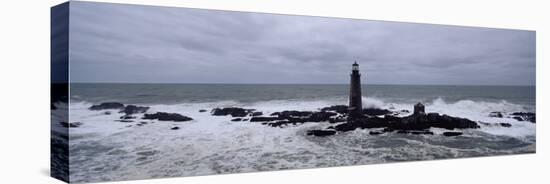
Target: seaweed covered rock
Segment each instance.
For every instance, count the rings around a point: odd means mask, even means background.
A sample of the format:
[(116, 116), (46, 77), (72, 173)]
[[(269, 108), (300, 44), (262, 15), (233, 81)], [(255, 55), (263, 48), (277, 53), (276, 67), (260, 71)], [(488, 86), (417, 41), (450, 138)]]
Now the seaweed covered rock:
[(180, 122), (193, 120), (192, 118), (175, 113), (158, 112), (154, 114), (144, 114), (144, 117), (141, 119), (157, 119), (160, 121), (171, 121)]

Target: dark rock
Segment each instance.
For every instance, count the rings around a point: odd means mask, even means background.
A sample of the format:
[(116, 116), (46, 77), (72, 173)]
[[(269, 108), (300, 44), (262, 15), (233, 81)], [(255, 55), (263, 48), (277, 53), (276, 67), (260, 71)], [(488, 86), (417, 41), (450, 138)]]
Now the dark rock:
[(291, 121), (285, 120), (281, 120), (283, 121), (277, 121), (269, 123), (265, 123), (268, 125), (274, 127), (280, 127), (290, 125), (294, 125), (304, 123), (302, 122)]
[(106, 102), (98, 105), (91, 105), (93, 106), (89, 107), (89, 110), (97, 110), (114, 109), (120, 109), (124, 108), (124, 104), (116, 102)]
[(426, 130), (422, 131), (411, 131), (410, 133), (414, 135), (433, 135), (434, 133), (430, 131)]
[(457, 128), (457, 129), (474, 128), (479, 128), (476, 122), (463, 118), (456, 117), (452, 117), (447, 115), (440, 115), (436, 113), (429, 113), (426, 115), (413, 115), (403, 118), (400, 123), (394, 124), (392, 128), (397, 129), (407, 129), (412, 130), (427, 129), (432, 127), (449, 129), (450, 130)]
[(388, 130), (424, 130), (428, 129), (432, 127), (449, 129), (451, 130), (457, 128), (457, 129), (474, 128), (479, 128), (476, 122), (463, 118), (453, 117), (445, 115), (440, 115), (436, 113), (425, 114), (413, 115), (401, 118), (389, 115), (385, 115), (383, 118), (375, 117), (367, 117), (356, 119), (350, 120), (346, 123), (341, 124), (336, 126), (335, 129), (339, 131), (350, 131), (359, 128), (363, 129), (368, 128), (388, 128)]
[(379, 135), (384, 133), (385, 132), (375, 131), (371, 131), (370, 130), (369, 135)]
[(176, 130), (181, 129), (179, 127), (175, 126), (176, 127), (172, 127), (171, 130)]
[(126, 123), (135, 122), (132, 120), (127, 120), (123, 119), (121, 120), (114, 120), (116, 121)]
[(333, 106), (321, 108), (321, 111), (334, 111), (341, 114), (347, 114), (348, 110), (348, 106), (346, 105), (335, 105)]
[(332, 117), (328, 119), (329, 123), (333, 123), (346, 122), (347, 120), (347, 118), (341, 117), (336, 117), (332, 118)]
[(111, 115), (111, 111), (105, 111), (104, 114), (107, 115)]
[(281, 120), (285, 118), (273, 117), (252, 117), (250, 120), (250, 122), (265, 122), (270, 121)]
[(392, 112), (386, 109), (369, 108), (366, 109), (363, 109), (362, 113), (368, 115), (372, 116), (376, 116), (389, 114)]
[(291, 110), (293, 111), (289, 111), (275, 112), (270, 115), (273, 116), (277, 116), (283, 118), (301, 117), (305, 117), (309, 116), (314, 112), (308, 111), (299, 111)]
[(126, 113), (124, 114), (129, 115), (139, 113), (144, 113), (150, 108), (148, 107), (143, 106), (127, 105), (118, 113)]
[(61, 126), (62, 126), (66, 128), (76, 128), (81, 126), (83, 124), (80, 122), (74, 122), (70, 123), (64, 122), (60, 122)]
[(253, 112), (249, 114), (251, 115), (250, 116), (254, 117), (263, 115), (263, 113), (261, 112)]
[(211, 111), (211, 114), (215, 116), (223, 116), (230, 115), (233, 117), (244, 117), (248, 115), (250, 113), (254, 111), (254, 109), (246, 109), (235, 107), (229, 107), (227, 108), (216, 108)]
[(503, 116), (501, 112), (499, 112), (496, 111), (494, 112), (489, 113), (488, 117), (489, 116), (490, 117), (503, 118)]
[(178, 122), (194, 120), (192, 118), (175, 113), (158, 112), (154, 114), (144, 114), (144, 117), (141, 119), (157, 119), (160, 121), (173, 121)]
[(386, 119), (377, 117), (373, 117), (371, 118), (366, 118), (356, 119), (349, 121), (346, 123), (340, 124), (335, 126), (335, 130), (340, 131), (350, 131), (354, 130), (358, 128), (362, 129), (369, 128), (384, 128), (390, 126), (391, 123)]
[(461, 132), (444, 132), (443, 135), (446, 136), (458, 136), (464, 134)]
[(421, 131), (415, 130), (398, 130), (397, 133), (404, 134), (422, 135), (433, 135), (434, 133), (428, 130), (419, 130)]
[(202, 112), (200, 113), (205, 112), (208, 110), (202, 109), (200, 109), (199, 112)]
[(476, 123), (486, 126), (492, 126), (492, 124), (491, 123), (483, 122), (480, 121)]
[(235, 118), (230, 121), (242, 121), (242, 118)]
[(519, 121), (528, 121), (534, 123), (536, 123), (536, 114), (531, 112), (515, 112), (511, 114), (513, 118)]
[(142, 121), (143, 122), (139, 122), (138, 124), (135, 125), (139, 126), (142, 126), (147, 124), (149, 123)]
[(129, 115), (123, 115), (125, 116), (121, 116), (120, 119), (134, 119), (137, 117)]
[(407, 134), (411, 132), (408, 130), (399, 130), (395, 133), (403, 134)]
[(500, 126), (505, 127), (510, 127), (513, 126), (509, 123), (499, 123)]
[(337, 115), (336, 113), (332, 112), (326, 112), (323, 111), (319, 112), (315, 112), (310, 115), (305, 121), (310, 122), (320, 122), (329, 121), (331, 117)]
[(328, 136), (336, 134), (336, 131), (332, 130), (309, 130), (307, 133), (307, 135), (319, 136), (321, 137)]

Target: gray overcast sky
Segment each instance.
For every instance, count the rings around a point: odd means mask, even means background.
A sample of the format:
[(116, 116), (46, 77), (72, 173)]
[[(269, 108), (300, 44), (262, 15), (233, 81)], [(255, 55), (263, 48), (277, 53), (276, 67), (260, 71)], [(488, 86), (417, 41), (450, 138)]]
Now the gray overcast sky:
[(266, 14), (130, 5), (78, 2), (72, 1), (70, 13), (70, 76), (72, 82), (204, 83), (348, 83), (351, 65), (355, 59), (360, 65), (363, 83), (378, 84), (439, 84), (508, 85), (535, 85), (535, 32), (531, 31), (480, 28), (375, 21)]

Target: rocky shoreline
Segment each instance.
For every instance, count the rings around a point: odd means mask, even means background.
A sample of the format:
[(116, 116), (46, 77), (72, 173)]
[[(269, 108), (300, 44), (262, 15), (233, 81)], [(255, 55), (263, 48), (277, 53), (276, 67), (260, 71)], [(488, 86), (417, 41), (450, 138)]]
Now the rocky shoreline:
[[(239, 122), (260, 123), (267, 126), (282, 128), (289, 126), (297, 125), (309, 122), (329, 122), (331, 125), (321, 129), (311, 130), (307, 131), (306, 135), (319, 136), (328, 136), (358, 129), (369, 129), (369, 135), (378, 135), (390, 132), (394, 132), (403, 134), (424, 135), (433, 135), (429, 128), (440, 128), (450, 130), (442, 134), (445, 136), (458, 136), (463, 134), (459, 130), (480, 128), (480, 125), (485, 126), (490, 126), (511, 127), (512, 125), (508, 123), (503, 123), (491, 124), (483, 122), (477, 122), (465, 118), (449, 116), (444, 114), (432, 113), (425, 113), (423, 105), (419, 103), (415, 107), (415, 111), (410, 115), (408, 110), (401, 110), (395, 111), (386, 109), (368, 108), (362, 110), (360, 115), (351, 117), (348, 113), (348, 106), (344, 105), (337, 105), (321, 108), (317, 111), (304, 111), (288, 110), (272, 113), (267, 115), (262, 112), (255, 109), (250, 109), (235, 107), (215, 108), (210, 111), (210, 115), (215, 116), (230, 116), (232, 122)], [(150, 107), (131, 105), (127, 105), (116, 102), (106, 102), (89, 107), (89, 110), (95, 111), (106, 110), (117, 110), (122, 116), (117, 121), (127, 123), (131, 123), (138, 118), (137, 114), (143, 114), (140, 119), (145, 120), (155, 120), (162, 121), (183, 122), (192, 121), (193, 118), (173, 112), (163, 112), (147, 113)], [(487, 117), (500, 118), (511, 118), (521, 121), (535, 123), (536, 117), (535, 113), (527, 112), (513, 112), (508, 114), (504, 112), (491, 112)], [(62, 125), (68, 128), (78, 128), (84, 123), (78, 122), (69, 123), (63, 122)], [(207, 113), (208, 111), (200, 108), (199, 113)], [(141, 126), (148, 124), (142, 121), (137, 124)], [(174, 127), (170, 130), (176, 130), (181, 129), (178, 127)], [(106, 111), (105, 114), (110, 114), (110, 111)]]

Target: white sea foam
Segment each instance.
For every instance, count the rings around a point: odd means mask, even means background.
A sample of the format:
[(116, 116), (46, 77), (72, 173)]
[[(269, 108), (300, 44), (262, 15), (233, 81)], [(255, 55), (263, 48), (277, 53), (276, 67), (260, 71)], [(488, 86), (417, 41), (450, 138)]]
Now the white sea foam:
[[(326, 101), (275, 100), (255, 103), (241, 103), (234, 101), (226, 101), (202, 103), (190, 103), (166, 105), (150, 105), (148, 113), (157, 112), (172, 112), (191, 117), (195, 120), (187, 122), (165, 122), (153, 120), (142, 126), (138, 126), (139, 119), (132, 123), (116, 122), (122, 114), (112, 110), (108, 116), (104, 111), (91, 111), (87, 109), (92, 103), (82, 102), (70, 102), (70, 122), (83, 122), (80, 128), (72, 128), (70, 132), (71, 166), (71, 178), (75, 182), (84, 181), (89, 182), (109, 180), (136, 179), (170, 176), (185, 176), (298, 168), (305, 168), (377, 163), (401, 160), (410, 160), (460, 157), (472, 152), (479, 154), (499, 153), (498, 151), (479, 148), (459, 148), (428, 144), (425, 140), (442, 141), (446, 140), (437, 135), (427, 136), (400, 137), (396, 134), (373, 136), (368, 135), (369, 130), (359, 130), (347, 132), (324, 138), (305, 136), (305, 130), (327, 127), (329, 123), (311, 123), (283, 128), (275, 128), (251, 122), (231, 122), (231, 117), (210, 115), (209, 110), (216, 107), (226, 107), (233, 106), (256, 109), (267, 115), (273, 112), (285, 110), (316, 110), (322, 107), (341, 104), (337, 101)], [(491, 118), (487, 116), (491, 111), (513, 112), (523, 110), (520, 105), (503, 102), (490, 102), (460, 101), (449, 104), (442, 99), (426, 103), (426, 112), (436, 112), (491, 123), (499, 123), (504, 122), (512, 124), (512, 128), (494, 127), (482, 127), (481, 131), (496, 135), (504, 135), (516, 137), (523, 137), (536, 134), (534, 124), (506, 118)], [(387, 103), (377, 98), (364, 98), (364, 107), (386, 108), (393, 107), (397, 110), (406, 109), (412, 111), (412, 104)], [(177, 125), (180, 130), (169, 130)], [(209, 111), (201, 113), (200, 108)], [(438, 135), (441, 130), (434, 130)], [(515, 148), (506, 152), (513, 152)]]
[(384, 108), (386, 106), (383, 100), (376, 98), (372, 98), (362, 97), (362, 103), (363, 108)]

